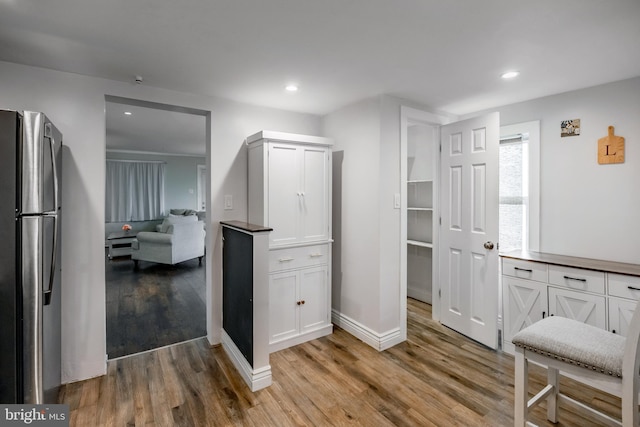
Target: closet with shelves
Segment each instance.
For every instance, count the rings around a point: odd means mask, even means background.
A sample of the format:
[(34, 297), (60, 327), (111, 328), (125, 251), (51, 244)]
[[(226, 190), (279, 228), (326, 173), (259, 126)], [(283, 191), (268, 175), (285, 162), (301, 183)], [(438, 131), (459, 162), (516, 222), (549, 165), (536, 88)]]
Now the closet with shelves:
[(437, 130), (434, 126), (423, 124), (414, 124), (407, 127), (407, 161), (406, 175), (403, 179), (406, 190), (406, 207), (407, 283), (407, 296), (428, 303), (432, 303), (432, 297), (434, 250), (436, 194), (435, 169), (436, 165), (437, 135)]

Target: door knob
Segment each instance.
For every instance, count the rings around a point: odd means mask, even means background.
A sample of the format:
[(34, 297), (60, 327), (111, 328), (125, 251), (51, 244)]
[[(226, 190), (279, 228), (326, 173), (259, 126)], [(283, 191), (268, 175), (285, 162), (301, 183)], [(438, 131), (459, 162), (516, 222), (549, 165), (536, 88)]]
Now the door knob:
[(494, 243), (490, 241), (484, 243), (484, 248), (488, 250), (492, 250), (494, 247)]

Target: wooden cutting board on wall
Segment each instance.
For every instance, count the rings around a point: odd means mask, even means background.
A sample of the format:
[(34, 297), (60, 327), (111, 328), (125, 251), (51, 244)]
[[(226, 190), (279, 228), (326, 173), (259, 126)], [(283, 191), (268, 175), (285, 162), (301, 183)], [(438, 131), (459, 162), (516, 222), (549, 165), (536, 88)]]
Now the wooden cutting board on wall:
[(624, 163), (624, 152), (625, 138), (623, 137), (614, 135), (614, 126), (608, 126), (608, 136), (598, 139), (598, 164), (607, 164)]

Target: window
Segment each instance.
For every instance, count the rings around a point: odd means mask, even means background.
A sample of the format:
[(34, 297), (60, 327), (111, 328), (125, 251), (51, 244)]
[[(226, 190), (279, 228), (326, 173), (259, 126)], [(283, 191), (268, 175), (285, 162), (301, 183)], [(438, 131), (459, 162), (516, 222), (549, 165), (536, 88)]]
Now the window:
[(500, 177), (499, 192), (499, 233), (500, 251), (505, 252), (521, 249), (535, 251), (539, 249), (539, 122), (530, 122), (522, 124), (501, 127), (501, 137), (499, 149), (499, 173)]
[(517, 249), (528, 248), (528, 147), (528, 134), (519, 135), (500, 140), (499, 153), (500, 174), (499, 207), (499, 221), (500, 225), (499, 240), (501, 250), (508, 251)]
[(107, 160), (106, 175), (106, 209), (105, 222), (142, 221), (161, 218), (164, 210), (164, 184), (165, 166), (164, 162), (119, 160)]

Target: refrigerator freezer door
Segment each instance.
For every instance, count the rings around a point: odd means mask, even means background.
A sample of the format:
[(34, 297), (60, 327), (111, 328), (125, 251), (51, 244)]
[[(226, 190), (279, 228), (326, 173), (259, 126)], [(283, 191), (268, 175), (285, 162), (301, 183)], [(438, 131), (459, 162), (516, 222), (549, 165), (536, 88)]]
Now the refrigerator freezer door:
[(24, 111), (24, 135), (22, 147), (22, 185), (20, 213), (24, 215), (54, 212), (60, 207), (58, 187), (60, 180), (62, 135), (43, 113)]

